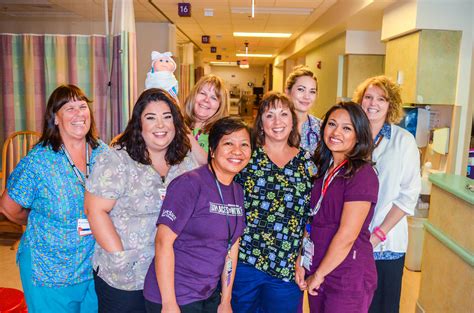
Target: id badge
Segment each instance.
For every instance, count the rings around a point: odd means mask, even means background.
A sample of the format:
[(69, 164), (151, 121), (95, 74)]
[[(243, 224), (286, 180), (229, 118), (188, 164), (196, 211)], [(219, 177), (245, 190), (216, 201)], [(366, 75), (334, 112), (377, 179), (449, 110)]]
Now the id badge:
[(227, 286), (229, 286), (231, 277), (232, 269), (232, 260), (229, 254), (226, 258), (225, 269), (226, 267), (226, 282)]
[(160, 200), (162, 200), (163, 201), (166, 195), (166, 188), (159, 188), (158, 190), (160, 198)]
[(77, 229), (80, 236), (86, 236), (92, 234), (89, 223), (87, 219), (79, 218), (77, 224)]
[(310, 268), (312, 264), (312, 260), (314, 255), (314, 243), (312, 242), (310, 238), (306, 237), (303, 240), (303, 252), (302, 263), (301, 265), (308, 271), (310, 271)]

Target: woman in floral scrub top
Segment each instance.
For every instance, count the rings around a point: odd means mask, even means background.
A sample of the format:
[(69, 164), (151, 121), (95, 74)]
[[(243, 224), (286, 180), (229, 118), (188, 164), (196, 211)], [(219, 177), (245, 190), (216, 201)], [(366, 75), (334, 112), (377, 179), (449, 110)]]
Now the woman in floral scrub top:
[(292, 102), (283, 94), (272, 92), (265, 95), (261, 102), (254, 127), (256, 146), (249, 163), (236, 179), (244, 189), (247, 226), (242, 237), (232, 299), (233, 312), (255, 312), (260, 311), (276, 313), (296, 311), (302, 293), (294, 282), (295, 273), (294, 269), (305, 224), (308, 218), (311, 183), (308, 169), (311, 163), (304, 151), (299, 148), (300, 136), (297, 129), (296, 116)]
[(99, 158), (86, 187), (85, 206), (92, 231), (97, 241), (93, 261), (95, 285), (99, 302), (99, 312), (145, 312), (143, 289), (145, 276), (154, 255), (154, 239), (156, 231), (155, 223), (159, 215), (167, 187), (174, 178), (196, 167), (197, 163), (190, 152), (190, 146), (183, 117), (175, 100), (165, 91), (154, 87), (143, 92), (135, 104), (131, 119), (126, 129), (113, 149)]

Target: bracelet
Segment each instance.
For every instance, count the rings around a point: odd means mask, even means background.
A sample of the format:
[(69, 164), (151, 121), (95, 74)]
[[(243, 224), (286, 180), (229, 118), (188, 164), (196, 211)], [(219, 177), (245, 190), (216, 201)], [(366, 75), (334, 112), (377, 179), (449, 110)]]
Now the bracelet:
[(376, 237), (382, 241), (382, 242), (386, 240), (386, 235), (383, 230), (379, 227), (375, 227), (373, 233)]

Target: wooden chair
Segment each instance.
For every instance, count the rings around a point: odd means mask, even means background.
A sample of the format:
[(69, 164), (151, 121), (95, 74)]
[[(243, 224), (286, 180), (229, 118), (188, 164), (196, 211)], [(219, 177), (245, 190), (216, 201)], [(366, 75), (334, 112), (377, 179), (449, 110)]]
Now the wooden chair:
[[(19, 162), (32, 148), (37, 142), (41, 135), (40, 133), (33, 131), (19, 131), (11, 134), (4, 142), (2, 153), (2, 164), (1, 168), (2, 170), (0, 195), (5, 190), (8, 177)], [(4, 215), (0, 214), (0, 232), (15, 233), (22, 233), (25, 228), (8, 220)], [(19, 241), (18, 241), (13, 244), (12, 249), (16, 249), (18, 245)]]

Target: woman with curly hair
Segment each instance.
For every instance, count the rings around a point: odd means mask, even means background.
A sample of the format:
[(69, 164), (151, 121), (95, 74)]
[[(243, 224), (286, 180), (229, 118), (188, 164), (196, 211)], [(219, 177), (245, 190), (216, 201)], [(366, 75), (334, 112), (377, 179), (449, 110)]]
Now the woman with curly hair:
[(374, 249), (378, 278), (378, 284), (369, 313), (399, 313), (399, 306), (405, 253), (407, 248), (408, 238), (407, 215), (413, 215), (421, 187), (420, 172), (420, 157), (415, 138), (407, 131), (396, 125), (403, 117), (402, 102), (399, 86), (386, 76), (376, 76), (368, 79), (358, 86), (354, 94), (353, 101), (361, 105), (369, 120), (375, 147), (372, 156), (377, 171), (380, 183), (379, 194), (373, 220), (370, 225), (371, 236), (370, 240)]
[(85, 209), (93, 234), (97, 241), (93, 262), (95, 286), (99, 302), (99, 312), (145, 312), (143, 289), (145, 276), (154, 255), (154, 239), (156, 231), (155, 223), (159, 215), (168, 184), (176, 177), (198, 166), (196, 161), (190, 151), (190, 144), (184, 119), (174, 98), (161, 89), (151, 88), (142, 93), (135, 104), (131, 118), (122, 136), (110, 151), (101, 155), (86, 185)]

